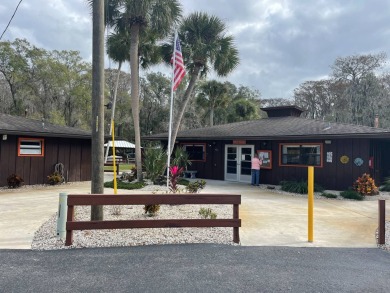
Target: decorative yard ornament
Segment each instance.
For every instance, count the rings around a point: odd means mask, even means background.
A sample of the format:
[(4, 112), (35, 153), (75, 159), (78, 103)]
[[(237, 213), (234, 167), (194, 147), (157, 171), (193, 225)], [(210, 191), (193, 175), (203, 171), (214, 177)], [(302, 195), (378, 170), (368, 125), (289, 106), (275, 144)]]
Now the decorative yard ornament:
[(359, 158), (355, 158), (354, 160), (354, 164), (359, 167), (360, 166), (362, 166), (364, 162), (363, 159), (358, 157)]
[(344, 164), (347, 164), (349, 161), (349, 157), (345, 155), (344, 155), (340, 157), (340, 162)]

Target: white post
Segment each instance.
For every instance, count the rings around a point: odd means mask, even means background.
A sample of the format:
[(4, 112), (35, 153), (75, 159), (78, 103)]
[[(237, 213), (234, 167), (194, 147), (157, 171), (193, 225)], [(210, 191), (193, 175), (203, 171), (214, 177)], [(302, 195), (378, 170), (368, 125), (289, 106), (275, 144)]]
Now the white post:
[(173, 47), (174, 45), (173, 54), (173, 66), (172, 70), (171, 87), (170, 111), (169, 128), (168, 134), (168, 138), (167, 157), (168, 155), (167, 162), (167, 187), (169, 187), (169, 173), (171, 150), (171, 146), (172, 142), (171, 142), (172, 122), (173, 110), (173, 106), (174, 98), (173, 100), (174, 94), (174, 89), (173, 91), (174, 85), (174, 73), (176, 65), (176, 49), (177, 31), (175, 30), (174, 38), (174, 42)]
[(66, 235), (66, 230), (67, 210), (67, 200), (68, 194), (66, 193), (60, 193), (59, 196), (59, 204), (57, 218), (57, 232), (56, 230), (57, 239), (61, 239), (61, 240), (65, 239)]

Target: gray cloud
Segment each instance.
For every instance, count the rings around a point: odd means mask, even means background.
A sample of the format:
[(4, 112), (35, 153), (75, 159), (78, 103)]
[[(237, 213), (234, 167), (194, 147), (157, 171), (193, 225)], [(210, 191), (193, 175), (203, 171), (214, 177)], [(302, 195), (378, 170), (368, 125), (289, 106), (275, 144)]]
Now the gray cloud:
[[(390, 28), (388, 24), (390, 17), (390, 2), (381, 0), (326, 0), (321, 1), (303, 0), (196, 0), (182, 0), (185, 14), (197, 11), (202, 11), (216, 15), (226, 22), (229, 34), (234, 35), (241, 59), (240, 67), (228, 77), (228, 81), (258, 89), (264, 98), (278, 97), (291, 98), (293, 89), (304, 81), (322, 78), (331, 73), (330, 66), (338, 56), (346, 56), (354, 54), (375, 53), (383, 51), (388, 53), (390, 46)], [(86, 1), (74, 0), (31, 0), (23, 2), (10, 27), (3, 39), (10, 40), (17, 38), (25, 38), (36, 46), (52, 49), (79, 50), (84, 59), (91, 60), (91, 16)], [(0, 6), (0, 31), (4, 29), (17, 3), (13, 0), (3, 0)]]

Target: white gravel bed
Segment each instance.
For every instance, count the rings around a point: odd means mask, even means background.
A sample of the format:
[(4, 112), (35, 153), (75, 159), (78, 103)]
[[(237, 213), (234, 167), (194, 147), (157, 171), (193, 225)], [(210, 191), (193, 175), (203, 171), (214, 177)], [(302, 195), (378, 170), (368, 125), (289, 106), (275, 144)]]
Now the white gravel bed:
[[(99, 247), (130, 246), (164, 244), (205, 243), (235, 244), (232, 242), (233, 234), (233, 228), (164, 228), (130, 229), (97, 230), (73, 231), (73, 245), (66, 247), (63, 240), (57, 240), (56, 234), (57, 222), (57, 214), (54, 214), (48, 221), (43, 224), (35, 234), (32, 243), (32, 250), (48, 250), (70, 248)], [(162, 205), (157, 215), (153, 217), (145, 216), (143, 206), (122, 206), (122, 213), (118, 216), (113, 214), (113, 208), (109, 206), (104, 206), (104, 220), (121, 220), (142, 219), (146, 220), (161, 219), (181, 219), (200, 218), (199, 213), (200, 205)], [(211, 208), (217, 215), (217, 219), (226, 218), (232, 218), (232, 205), (205, 205), (204, 207)], [(90, 220), (90, 207), (77, 206), (75, 209), (75, 220)]]
[[(381, 245), (378, 245), (378, 247), (385, 250), (390, 252), (390, 221), (386, 221), (385, 224), (385, 244)], [(378, 232), (377, 230), (376, 234), (377, 242), (378, 240)]]

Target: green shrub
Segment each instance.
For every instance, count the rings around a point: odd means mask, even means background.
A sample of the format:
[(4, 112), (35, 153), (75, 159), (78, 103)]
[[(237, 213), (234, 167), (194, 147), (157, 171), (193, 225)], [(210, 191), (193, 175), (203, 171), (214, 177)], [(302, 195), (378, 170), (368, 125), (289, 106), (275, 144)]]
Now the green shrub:
[(184, 178), (179, 178), (177, 182), (177, 184), (181, 185), (188, 186), (188, 185), (190, 182), (190, 181)]
[[(128, 189), (126, 190), (140, 189), (144, 187), (146, 183), (142, 182), (131, 182), (129, 183), (125, 182), (117, 181), (117, 188), (120, 189)], [(114, 184), (113, 181), (109, 181), (104, 183), (104, 187), (109, 188), (114, 188)]]
[[(303, 194), (307, 194), (308, 192), (307, 183), (308, 185), (307, 181), (282, 181), (280, 182), (281, 188), (282, 190), (288, 192)], [(314, 186), (314, 191), (316, 192), (320, 192), (324, 191), (324, 188), (321, 186), (315, 183)]]
[(48, 176), (47, 175), (48, 183), (51, 185), (56, 185), (64, 182), (64, 179), (59, 172), (55, 172), (53, 173)]
[(217, 218), (217, 214), (212, 211), (212, 209), (208, 208), (200, 208), (199, 212), (198, 213), (201, 217), (205, 219), (209, 218), (211, 219), (215, 219)]
[(320, 195), (327, 198), (337, 198), (337, 195), (335, 194), (329, 193), (325, 193), (325, 192)]
[(206, 186), (206, 181), (204, 180), (197, 180), (197, 181), (189, 183), (186, 187), (187, 191), (190, 193), (197, 193)]
[(154, 182), (159, 176), (163, 176), (166, 166), (166, 161), (167, 159), (166, 154), (162, 148), (148, 148), (150, 149), (146, 149), (145, 154), (143, 166), (146, 173), (146, 177), (150, 179), (150, 180)]
[(124, 172), (123, 171), (120, 177), (121, 182), (122, 181), (126, 181), (130, 182), (134, 180), (135, 180), (136, 176), (132, 173)]
[(387, 177), (387, 179), (386, 177), (382, 186), (380, 188), (381, 191), (390, 191), (390, 177)]
[(340, 196), (347, 199), (362, 200), (364, 199), (364, 196), (357, 192), (358, 191), (352, 190), (348, 190), (340, 192)]
[(183, 147), (177, 147), (174, 152), (174, 157), (171, 164), (173, 166), (183, 167), (184, 170), (186, 170), (188, 165), (191, 165), (192, 162), (189, 160), (189, 156), (188, 154)]

